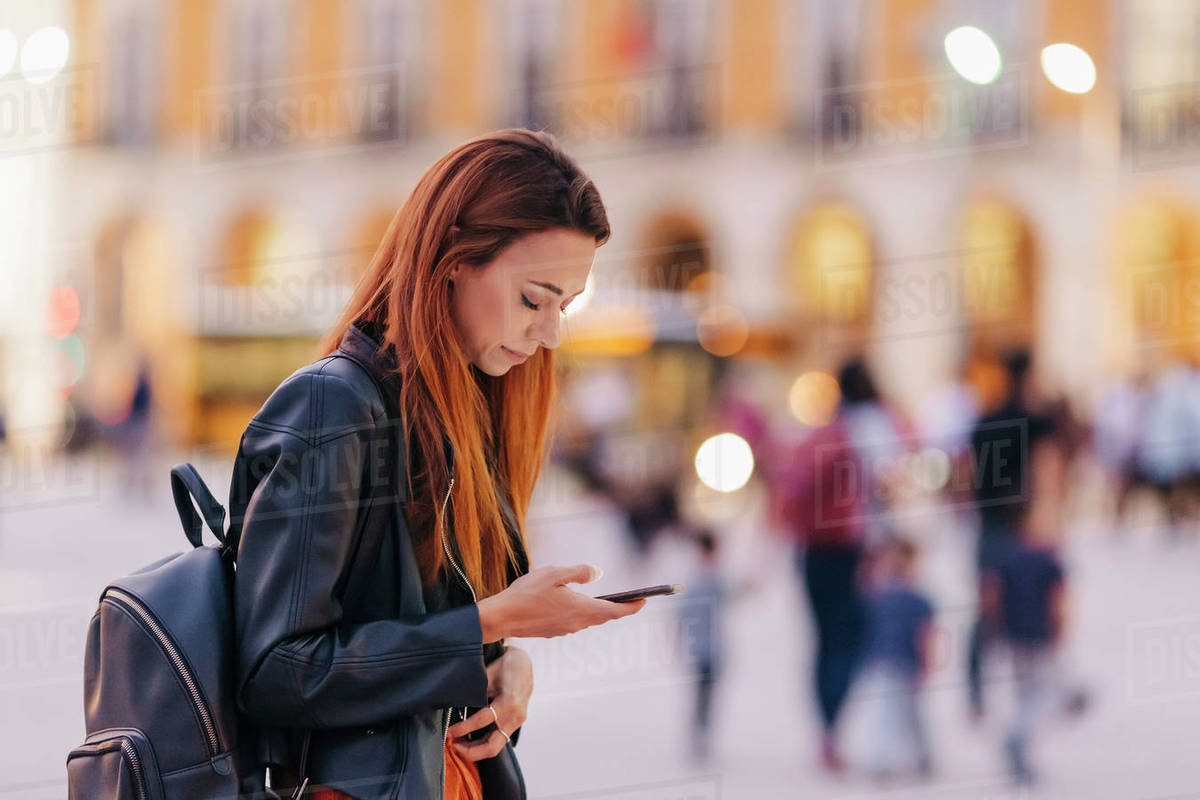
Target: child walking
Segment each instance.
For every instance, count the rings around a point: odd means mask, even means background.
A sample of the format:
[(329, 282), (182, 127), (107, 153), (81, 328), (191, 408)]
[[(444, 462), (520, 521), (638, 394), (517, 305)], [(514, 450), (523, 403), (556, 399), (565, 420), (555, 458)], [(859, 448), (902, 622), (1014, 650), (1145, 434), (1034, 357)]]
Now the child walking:
[(863, 680), (871, 726), (868, 754), (868, 772), (880, 781), (907, 769), (923, 777), (931, 775), (932, 767), (929, 743), (920, 706), (920, 689), (930, 663), (933, 610), (931, 603), (917, 587), (915, 579), (916, 545), (905, 538), (892, 538), (879, 544), (871, 566), (867, 602), (868, 625)]

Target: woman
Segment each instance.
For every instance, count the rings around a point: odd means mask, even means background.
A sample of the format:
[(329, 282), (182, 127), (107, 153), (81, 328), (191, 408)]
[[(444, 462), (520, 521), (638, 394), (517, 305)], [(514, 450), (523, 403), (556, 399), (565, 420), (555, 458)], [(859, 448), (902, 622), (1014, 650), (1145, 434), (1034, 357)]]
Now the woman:
[(603, 602), (565, 586), (599, 577), (590, 566), (527, 568), (523, 522), (540, 464), (555, 393), (553, 354), (565, 305), (585, 288), (595, 251), (610, 236), (605, 210), (595, 186), (547, 134), (510, 129), (476, 138), (447, 153), (423, 176), (393, 220), (365, 275), (321, 351), (327, 355), (295, 372), (276, 389), (245, 430), (236, 459), (230, 507), (240, 538), (235, 586), (240, 709), (256, 730), (255, 742), (276, 786), (304, 786), (317, 797), (467, 798), (524, 796), (524, 787), (511, 745), (526, 715), (533, 674), (526, 652), (503, 644), (505, 637), (554, 637), (634, 613), (644, 605)]
[(860, 565), (867, 549), (893, 536), (888, 500), (898, 484), (896, 468), (912, 437), (902, 419), (884, 404), (863, 360), (851, 357), (838, 371), (840, 406), (833, 422), (816, 430), (797, 448), (777, 479), (779, 520), (796, 536), (795, 566), (802, 579), (815, 626), (816, 649), (813, 679), (822, 728), (819, 764), (829, 772), (841, 772), (846, 768), (837, 741), (838, 724), (860, 659), (866, 622), (859, 584)]

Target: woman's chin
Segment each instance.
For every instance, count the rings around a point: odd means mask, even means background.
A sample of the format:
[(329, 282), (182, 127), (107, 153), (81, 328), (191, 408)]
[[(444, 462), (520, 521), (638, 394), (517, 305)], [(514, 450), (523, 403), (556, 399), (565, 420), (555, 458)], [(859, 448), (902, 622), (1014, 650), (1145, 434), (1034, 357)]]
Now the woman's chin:
[(509, 360), (509, 363), (503, 363), (497, 358), (495, 359), (484, 359), (481, 364), (476, 365), (479, 370), (492, 377), (500, 377), (506, 374), (514, 365)]

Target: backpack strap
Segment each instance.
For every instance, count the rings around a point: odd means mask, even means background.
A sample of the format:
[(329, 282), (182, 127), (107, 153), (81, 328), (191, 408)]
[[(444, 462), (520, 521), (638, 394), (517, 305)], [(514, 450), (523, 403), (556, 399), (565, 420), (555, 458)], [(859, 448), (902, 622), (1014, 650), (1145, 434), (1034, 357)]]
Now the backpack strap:
[[(225, 509), (215, 498), (194, 466), (190, 462), (174, 466), (170, 472), (173, 498), (188, 540), (196, 548), (201, 547), (203, 530), (201, 517), (218, 540), (225, 546)], [(193, 498), (201, 511), (199, 515), (193, 503)]]

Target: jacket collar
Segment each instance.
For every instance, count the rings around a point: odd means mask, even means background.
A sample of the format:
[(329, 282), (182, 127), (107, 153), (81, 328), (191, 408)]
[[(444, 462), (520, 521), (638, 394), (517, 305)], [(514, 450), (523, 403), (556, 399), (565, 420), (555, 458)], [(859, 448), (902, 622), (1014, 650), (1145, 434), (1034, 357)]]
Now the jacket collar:
[(344, 333), (338, 348), (361, 363), (378, 380), (383, 380), (393, 373), (398, 363), (393, 348), (389, 347), (385, 349), (382, 345), (383, 338), (382, 329), (374, 323), (360, 320), (349, 326)]

